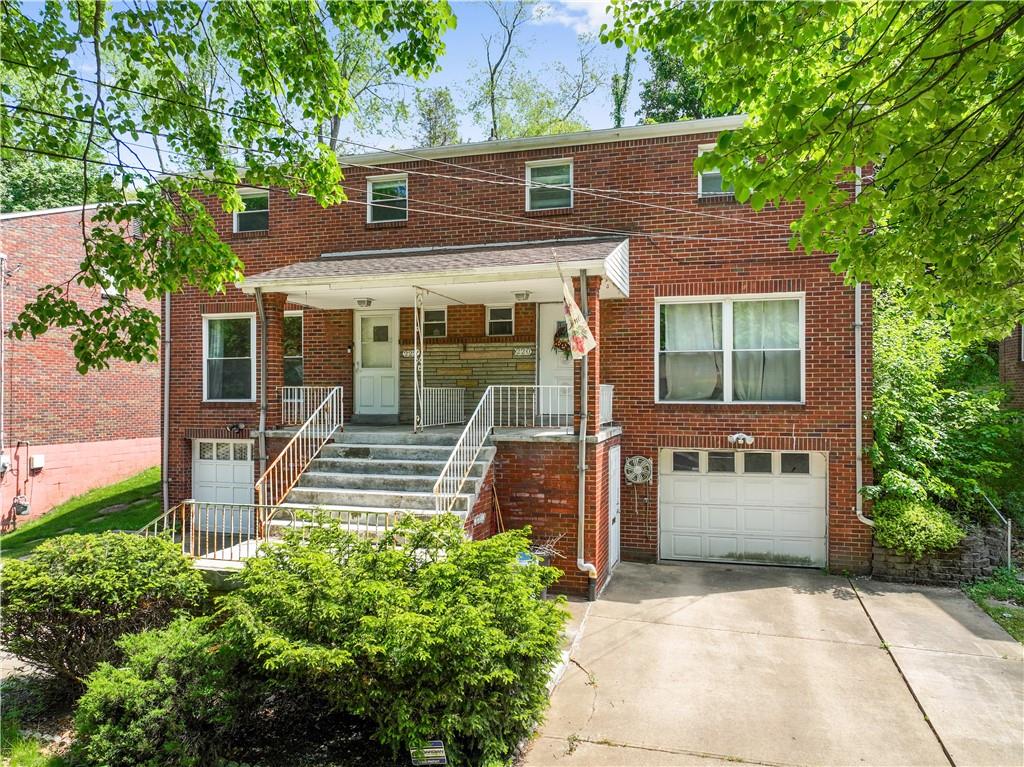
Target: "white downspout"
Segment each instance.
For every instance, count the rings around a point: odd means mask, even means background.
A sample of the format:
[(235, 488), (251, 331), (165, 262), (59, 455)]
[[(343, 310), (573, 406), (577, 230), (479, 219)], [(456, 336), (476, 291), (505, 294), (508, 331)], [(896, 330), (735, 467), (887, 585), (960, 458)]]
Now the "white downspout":
[[(585, 490), (586, 468), (586, 447), (588, 412), (588, 367), (589, 357), (585, 354), (581, 360), (580, 411), (580, 421), (578, 447), (578, 509), (577, 532), (577, 567), (582, 572), (586, 572), (588, 576), (588, 600), (593, 601), (596, 597), (596, 588), (597, 570), (594, 564), (585, 561), (584, 537), (585, 533)], [(580, 276), (581, 309), (585, 319), (589, 318), (588, 303), (587, 270), (581, 270)]]
[[(870, 527), (874, 527), (874, 521), (863, 514), (863, 499), (861, 491), (863, 486), (863, 415), (862, 392), (862, 336), (863, 332), (862, 309), (862, 284), (858, 281), (855, 286), (855, 316), (854, 320), (855, 352), (855, 458), (855, 475), (856, 493), (855, 510), (858, 520)], [(855, 201), (862, 191), (862, 167), (855, 166), (856, 177), (854, 191)]]
[(171, 292), (167, 289), (164, 296), (164, 333), (163, 346), (161, 355), (163, 364), (162, 441), (162, 499), (164, 512), (169, 511), (169, 428), (170, 398), (169, 394), (171, 362), (171, 347), (172, 343), (171, 332)]

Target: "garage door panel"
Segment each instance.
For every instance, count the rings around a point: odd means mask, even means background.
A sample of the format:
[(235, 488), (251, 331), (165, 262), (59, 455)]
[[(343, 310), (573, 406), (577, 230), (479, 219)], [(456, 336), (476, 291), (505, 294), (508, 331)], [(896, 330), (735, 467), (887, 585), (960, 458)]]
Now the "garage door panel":
[[(706, 457), (701, 460), (702, 472), (673, 473), (670, 449), (660, 455), (659, 492), (660, 555), (666, 559), (706, 559), (732, 561), (753, 561), (795, 565), (823, 566), (826, 561), (827, 510), (827, 457), (823, 454), (809, 454), (810, 474), (724, 474), (708, 473)], [(781, 464), (777, 452), (772, 463), (777, 473)]]
[(735, 477), (724, 477), (708, 475), (703, 475), (704, 481), (703, 486), (702, 499), (705, 503), (716, 504), (736, 504), (739, 498), (739, 479)]
[(740, 487), (739, 499), (741, 503), (769, 506), (775, 504), (775, 480), (770, 477), (752, 477), (748, 475), (743, 477)]
[(739, 509), (735, 507), (717, 506), (709, 506), (704, 509), (703, 519), (706, 527), (711, 530), (728, 531), (735, 532), (739, 530)]
[(702, 529), (701, 508), (699, 505), (673, 505), (665, 509), (671, 518), (671, 529), (676, 530), (698, 530)]
[(746, 533), (774, 533), (776, 526), (775, 518), (776, 512), (772, 508), (768, 507), (743, 508), (743, 518), (742, 531)]
[(667, 502), (676, 503), (700, 503), (701, 480), (699, 475), (690, 475), (680, 476), (666, 475), (667, 481), (663, 484)]
[(703, 557), (703, 537), (699, 535), (691, 535), (671, 534), (663, 537), (661, 557), (667, 559), (674, 559), (689, 558), (698, 559)]

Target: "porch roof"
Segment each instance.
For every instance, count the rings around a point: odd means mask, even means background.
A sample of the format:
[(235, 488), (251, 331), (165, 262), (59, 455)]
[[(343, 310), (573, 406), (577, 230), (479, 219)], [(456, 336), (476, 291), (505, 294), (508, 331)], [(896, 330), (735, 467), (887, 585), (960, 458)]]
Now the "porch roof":
[(286, 293), (291, 302), (321, 308), (352, 308), (358, 298), (373, 298), (375, 308), (409, 306), (414, 286), (435, 290), (433, 304), (456, 303), (512, 303), (512, 292), (529, 290), (531, 301), (556, 301), (562, 299), (559, 266), (567, 278), (586, 268), (589, 275), (606, 277), (601, 288), (601, 298), (616, 298), (629, 296), (628, 239), (599, 237), (542, 241), (331, 253), (246, 277), (238, 286), (250, 294), (258, 287), (267, 292)]

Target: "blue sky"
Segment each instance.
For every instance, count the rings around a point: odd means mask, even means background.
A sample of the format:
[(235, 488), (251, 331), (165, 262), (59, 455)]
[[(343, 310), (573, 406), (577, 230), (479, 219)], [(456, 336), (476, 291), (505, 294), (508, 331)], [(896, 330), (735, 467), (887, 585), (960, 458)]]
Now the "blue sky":
[[(523, 46), (528, 53), (522, 67), (541, 75), (556, 61), (573, 62), (577, 48), (577, 34), (597, 34), (606, 19), (606, 0), (544, 0), (535, 9), (537, 17), (527, 25), (523, 38)], [(441, 70), (427, 81), (427, 85), (444, 85), (457, 92), (464, 88), (471, 72), (484, 60), (484, 36), (496, 28), (493, 14), (484, 2), (463, 1), (451, 3), (458, 20), (458, 27), (445, 37), (446, 52), (441, 62)], [(611, 98), (607, 88), (603, 88), (584, 103), (580, 116), (592, 128), (611, 127)], [(638, 83), (650, 73), (642, 54), (634, 67), (635, 76), (629, 104), (626, 113), (626, 124), (636, 124), (635, 113), (639, 106)], [(609, 73), (622, 68), (625, 52), (611, 45), (599, 46), (598, 55)], [(468, 140), (485, 139), (486, 135), (465, 116), (462, 127), (463, 138)]]

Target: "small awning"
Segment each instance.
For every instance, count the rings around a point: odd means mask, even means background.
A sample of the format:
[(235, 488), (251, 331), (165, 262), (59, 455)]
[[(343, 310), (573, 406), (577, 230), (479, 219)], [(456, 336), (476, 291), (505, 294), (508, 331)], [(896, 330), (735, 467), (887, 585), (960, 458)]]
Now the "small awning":
[(479, 304), (511, 303), (515, 292), (530, 291), (529, 301), (562, 301), (558, 267), (566, 277), (576, 276), (585, 268), (590, 276), (604, 276), (601, 298), (623, 298), (629, 295), (628, 239), (616, 238), (582, 238), (568, 240), (482, 245), (414, 248), (394, 250), (326, 253), (317, 259), (300, 262), (246, 277), (237, 287), (250, 294), (258, 287), (265, 292), (286, 293), (290, 302), (317, 308), (355, 308), (357, 299), (371, 298), (375, 308), (394, 308), (411, 305), (411, 288), (420, 287), (433, 290), (431, 305), (455, 302)]

